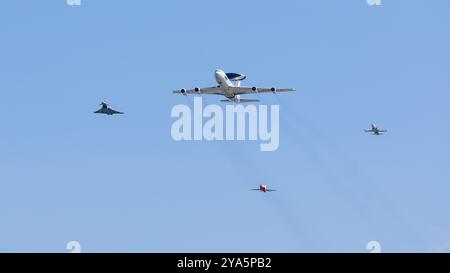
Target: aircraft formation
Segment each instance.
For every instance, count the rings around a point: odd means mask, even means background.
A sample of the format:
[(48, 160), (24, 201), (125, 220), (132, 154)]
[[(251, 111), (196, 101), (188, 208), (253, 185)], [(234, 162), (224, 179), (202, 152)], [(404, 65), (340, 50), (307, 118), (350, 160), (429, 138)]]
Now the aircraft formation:
[[(263, 87), (263, 88), (254, 86), (252, 87), (245, 87), (240, 85), (241, 81), (246, 79), (245, 75), (238, 73), (226, 73), (220, 69), (216, 69), (214, 75), (217, 85), (212, 87), (200, 88), (196, 87), (192, 89), (182, 89), (173, 91), (174, 94), (181, 94), (185, 96), (189, 94), (195, 94), (199, 95), (206, 94), (223, 96), (226, 98), (220, 101), (225, 102), (232, 102), (238, 104), (248, 102), (258, 102), (258, 99), (241, 98), (241, 95), (246, 94), (271, 93), (275, 94), (278, 92), (290, 92), (297, 91), (293, 88), (283, 88), (269, 87), (271, 88)], [(109, 107), (108, 103), (102, 102), (100, 104), (101, 108), (93, 113), (111, 115), (119, 114), (124, 114), (124, 112), (117, 111)], [(370, 133), (373, 135), (381, 135), (388, 131), (381, 129), (373, 122), (370, 129), (363, 131)], [(276, 189), (268, 188), (266, 184), (262, 184), (257, 188), (251, 189), (251, 190), (264, 193), (276, 191)]]

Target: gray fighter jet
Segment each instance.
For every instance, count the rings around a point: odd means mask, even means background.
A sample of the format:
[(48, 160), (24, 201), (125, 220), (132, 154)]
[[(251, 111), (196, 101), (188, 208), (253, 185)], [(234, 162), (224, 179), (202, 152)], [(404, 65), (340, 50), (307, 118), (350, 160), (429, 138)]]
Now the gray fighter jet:
[(99, 110), (98, 110), (93, 113), (102, 114), (110, 115), (119, 114), (123, 114), (125, 113), (114, 110), (109, 107), (108, 108), (108, 104), (104, 102), (103, 102), (99, 105), (102, 106)]
[(382, 130), (377, 127), (378, 126), (373, 123), (371, 125), (371, 129), (369, 130), (365, 130), (365, 132), (370, 132), (374, 134), (372, 135), (383, 135), (381, 134), (388, 131), (386, 130)]

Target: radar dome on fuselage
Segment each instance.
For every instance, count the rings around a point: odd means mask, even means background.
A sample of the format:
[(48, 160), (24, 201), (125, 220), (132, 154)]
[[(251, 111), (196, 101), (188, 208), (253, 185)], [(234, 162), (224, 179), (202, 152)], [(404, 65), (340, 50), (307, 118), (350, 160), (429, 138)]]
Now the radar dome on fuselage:
[(247, 78), (246, 77), (244, 74), (236, 73), (226, 73), (226, 75), (230, 81), (241, 81)]

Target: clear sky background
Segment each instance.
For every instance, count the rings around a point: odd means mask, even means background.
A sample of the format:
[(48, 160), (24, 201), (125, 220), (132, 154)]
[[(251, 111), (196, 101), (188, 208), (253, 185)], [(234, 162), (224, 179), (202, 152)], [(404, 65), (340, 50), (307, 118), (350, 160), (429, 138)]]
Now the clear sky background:
[[(450, 251), (450, 121), (450, 51), (450, 0), (383, 0), (381, 6), (369, 6), (365, 0), (253, 1), (126, 1), (82, 0), (80, 7), (69, 7), (64, 0), (9, 0), (0, 5), (0, 251), (65, 252), (68, 240), (80, 241), (83, 252), (310, 252), (366, 252), (367, 241), (378, 240), (384, 252)], [(219, 67), (228, 72), (238, 72), (248, 75), (242, 85), (296, 87), (297, 93), (261, 94), (262, 104), (280, 104), (280, 146), (276, 152), (259, 152), (259, 142), (174, 142), (170, 135), (172, 106), (192, 103), (192, 99), (171, 94), (171, 90), (215, 85), (213, 71)], [(110, 116), (92, 114), (103, 99), (126, 115)], [(390, 132), (378, 137), (364, 133), (372, 121)], [(279, 191), (268, 194), (248, 191), (264, 182)], [(208, 96), (204, 102), (217, 103), (221, 97)]]

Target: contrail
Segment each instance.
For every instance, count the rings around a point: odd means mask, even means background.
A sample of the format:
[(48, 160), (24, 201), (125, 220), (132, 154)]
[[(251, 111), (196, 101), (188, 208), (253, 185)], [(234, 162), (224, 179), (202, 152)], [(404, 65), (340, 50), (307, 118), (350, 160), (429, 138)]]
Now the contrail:
[[(293, 234), (295, 242), (297, 245), (300, 251), (305, 251), (307, 252), (316, 250), (310, 235), (303, 223), (307, 219), (302, 219), (301, 213), (296, 213), (293, 209), (293, 205), (290, 201), (280, 197), (278, 195), (282, 194), (281, 190), (274, 193), (267, 193), (268, 201), (282, 220), (287, 229)], [(249, 188), (254, 187), (259, 183), (257, 181), (259, 176), (269, 179), (270, 176), (268, 168), (263, 168), (253, 163), (253, 159), (249, 158), (249, 154), (242, 150), (241, 145), (233, 145), (231, 149), (225, 148), (223, 152), (234, 166), (233, 169), (243, 171), (237, 171), (240, 182)], [(240, 162), (246, 162), (243, 167)], [(253, 174), (259, 174), (256, 176)]]
[[(279, 117), (286, 123), (288, 131), (297, 139), (302, 140), (295, 142), (308, 154), (309, 158), (315, 161), (325, 173), (323, 174), (331, 179), (326, 182), (331, 188), (351, 202), (352, 207), (356, 208), (363, 219), (366, 219), (366, 224), (374, 223), (375, 219), (372, 211), (373, 207), (369, 205), (367, 199), (362, 200), (356, 196), (366, 197), (371, 196), (377, 204), (380, 204), (393, 220), (405, 227), (405, 233), (409, 233), (412, 237), (421, 240), (416, 231), (413, 230), (414, 227), (407, 223), (404, 217), (389, 197), (376, 186), (376, 181), (370, 176), (364, 173), (355, 161), (348, 156), (344, 150), (340, 148), (337, 144), (332, 142), (328, 137), (319, 130), (308, 120), (285, 104), (280, 97), (276, 95), (277, 100), (283, 110), (287, 112), (288, 119), (281, 112)], [(292, 124), (288, 118), (302, 121), (294, 124), (302, 124), (307, 129), (304, 131), (315, 136), (311, 139), (321, 140), (319, 146), (325, 145), (327, 152), (335, 158), (339, 158), (339, 162), (344, 166), (346, 172), (351, 174), (353, 178), (349, 181), (356, 181), (359, 183), (352, 183), (350, 189), (341, 183), (342, 179), (327, 168), (317, 152), (311, 145), (299, 145), (302, 143), (306, 143), (305, 139)], [(349, 192), (353, 191), (357, 196)], [(330, 180), (337, 183), (330, 183)], [(362, 183), (365, 187), (360, 187)]]

